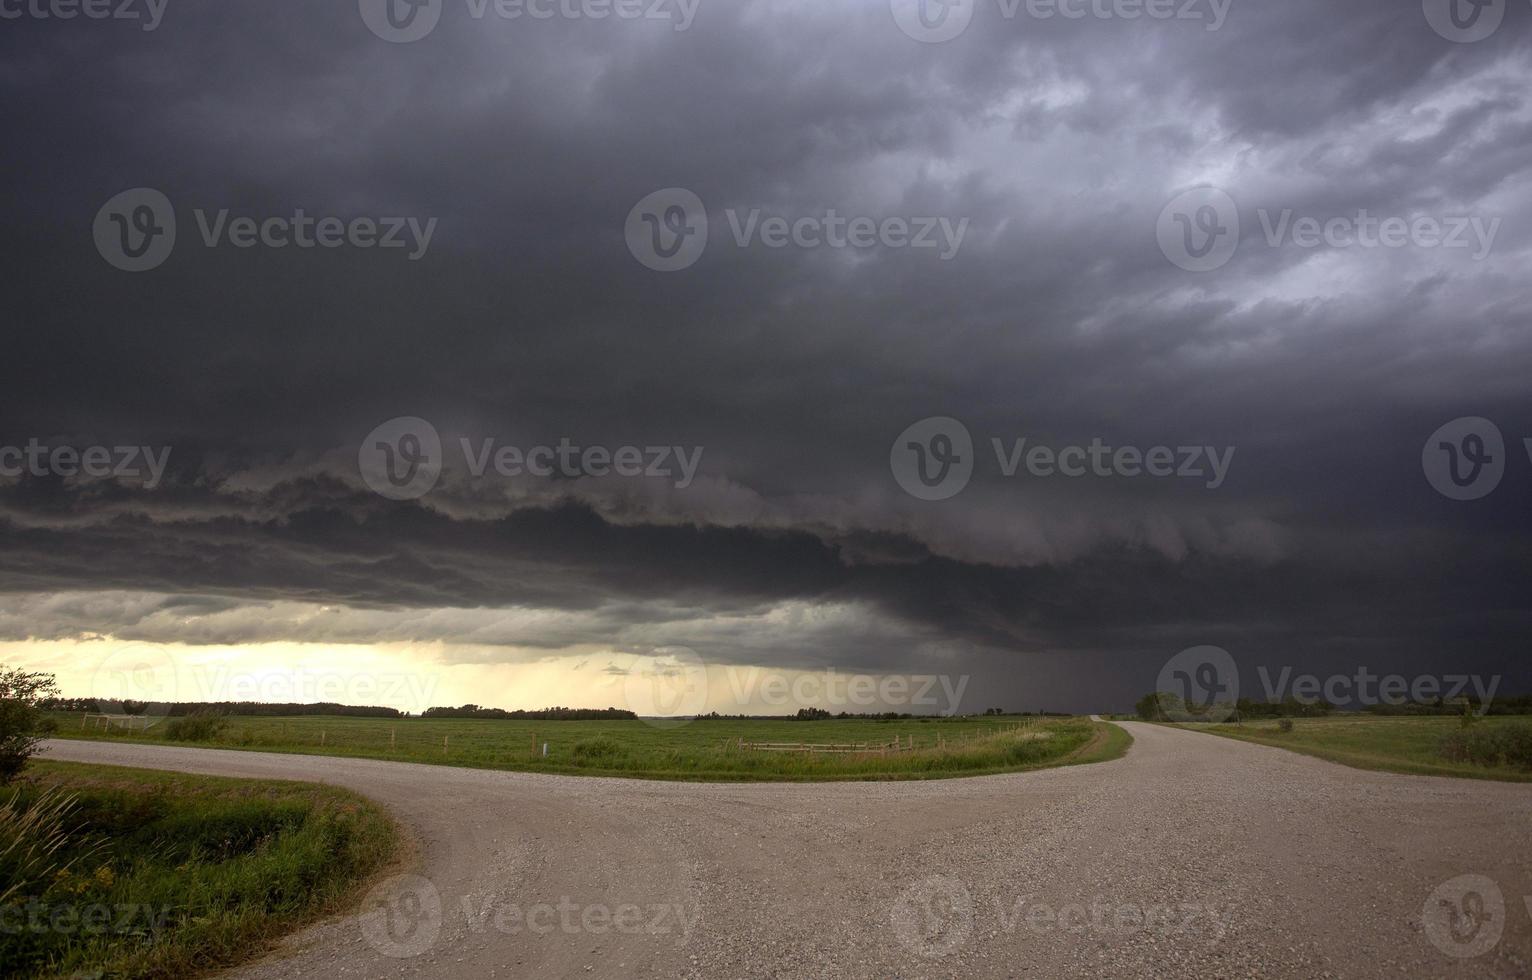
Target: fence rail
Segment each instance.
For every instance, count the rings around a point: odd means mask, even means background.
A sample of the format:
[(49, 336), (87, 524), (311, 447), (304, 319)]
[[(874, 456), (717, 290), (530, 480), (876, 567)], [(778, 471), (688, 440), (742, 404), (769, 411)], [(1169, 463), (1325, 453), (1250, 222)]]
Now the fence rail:
[(110, 729), (114, 727), (123, 728), (130, 730), (146, 730), (152, 725), (152, 720), (141, 716), (105, 714), (98, 714), (92, 713), (83, 715), (81, 725), (82, 730), (88, 727), (94, 730)]
[(882, 743), (861, 742), (853, 743), (755, 742), (740, 739), (737, 744), (740, 749), (748, 751), (845, 754), (859, 754), (913, 751), (913, 739), (911, 735), (906, 741), (896, 737), (892, 742)]

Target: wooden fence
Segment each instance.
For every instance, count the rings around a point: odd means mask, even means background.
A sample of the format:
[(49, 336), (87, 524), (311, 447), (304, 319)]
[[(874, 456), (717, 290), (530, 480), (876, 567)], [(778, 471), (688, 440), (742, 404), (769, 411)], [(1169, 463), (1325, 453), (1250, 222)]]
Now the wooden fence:
[(816, 754), (873, 754), (886, 755), (891, 752), (913, 751), (913, 735), (905, 738), (897, 737), (890, 742), (883, 743), (861, 742), (850, 743), (752, 742), (740, 738), (737, 743), (738, 748), (747, 751), (778, 752), (794, 752)]

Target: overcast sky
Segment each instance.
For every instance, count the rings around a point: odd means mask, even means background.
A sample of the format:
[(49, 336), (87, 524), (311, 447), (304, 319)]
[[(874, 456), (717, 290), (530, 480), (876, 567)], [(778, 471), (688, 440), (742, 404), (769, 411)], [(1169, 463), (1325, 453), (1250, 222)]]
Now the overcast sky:
[(4, 1), (0, 32), (0, 255), (7, 371), (0, 389), (0, 448), (149, 446), (165, 469), (80, 474), (67, 456), (1, 456), (0, 658), (58, 670), (83, 694), (104, 652), (127, 642), (189, 658), (211, 650), (274, 670), (373, 653), (439, 683), (437, 701), (615, 703), (573, 677), (683, 647), (708, 664), (972, 678), (962, 710), (1126, 708), (1179, 650), (1209, 644), (1230, 650), (1252, 694), (1256, 671), (1503, 675), (1502, 689), (1532, 690), (1532, 384), (1532, 4), (1501, 0), (1467, 28), (1430, 0), (1182, 0), (1154, 18), (1104, 0), (1075, 19), (998, 1), (666, 2), (623, 18), (588, 0), (483, 9), (463, 0), (386, 14), (379, 2), (131, 4), (139, 20), (57, 18), (46, 0)]

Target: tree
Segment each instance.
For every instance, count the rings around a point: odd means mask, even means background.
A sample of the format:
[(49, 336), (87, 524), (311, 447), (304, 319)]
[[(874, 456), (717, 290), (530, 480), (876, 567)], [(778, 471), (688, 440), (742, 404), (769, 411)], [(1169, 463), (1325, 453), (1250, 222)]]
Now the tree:
[(22, 771), (41, 741), (45, 719), (41, 706), (43, 700), (59, 696), (59, 690), (54, 675), (43, 673), (30, 673), (17, 668), (0, 667), (0, 786), (12, 782)]
[(1146, 721), (1153, 721), (1161, 719), (1160, 695), (1152, 693), (1141, 698), (1136, 702), (1135, 709), (1138, 717)]

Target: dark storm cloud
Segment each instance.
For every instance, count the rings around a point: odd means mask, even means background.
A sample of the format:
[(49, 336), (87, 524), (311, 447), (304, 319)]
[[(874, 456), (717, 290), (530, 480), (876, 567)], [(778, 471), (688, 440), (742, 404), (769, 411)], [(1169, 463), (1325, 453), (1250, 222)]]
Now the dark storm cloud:
[[(7, 637), (113, 632), (150, 638), (426, 639), (538, 647), (686, 642), (719, 659), (904, 667), (939, 650), (994, 672), (1047, 672), (1053, 657), (1088, 666), (1061, 699), (1142, 688), (1138, 665), (1205, 641), (1281, 662), (1457, 664), (1510, 673), (1526, 644), (1527, 519), (1531, 297), (1524, 283), (1532, 215), (1527, 78), (1532, 12), (1514, 5), (1494, 38), (1455, 46), (1431, 31), (1416, 4), (1236, 1), (1218, 32), (1196, 23), (1003, 19), (988, 5), (959, 39), (921, 46), (898, 32), (886, 4), (702, 4), (694, 24), (473, 19), (451, 3), (430, 38), (389, 46), (367, 32), (351, 3), (291, 12), (249, 3), (171, 6), (152, 34), (110, 23), (9, 21), (0, 32), (4, 189), (8, 380), (0, 394), (0, 442), (172, 444), (172, 478), (151, 493), (113, 484), (1, 478), (0, 587), (14, 596)], [(375, 424), (400, 415), (426, 416), (449, 438), (706, 447), (699, 481), (683, 492), (605, 481), (510, 487), (453, 473), (420, 504), (391, 504), (360, 486), (354, 454)], [(989, 440), (1238, 447), (1228, 480), (1216, 490), (1182, 481), (1001, 478)], [(202, 248), (192, 210), (285, 216), (300, 206), (312, 215), (411, 215), (440, 221), (428, 253)], [(798, 216), (834, 208), (843, 215), (969, 218), (960, 253), (735, 248), (723, 209)], [(1476, 215), (1502, 222), (1483, 261), (1444, 251), (1267, 248), (1254, 209), (1308, 215)], [(1206, 182), (1227, 188), (1245, 212), (1239, 257), (1214, 274), (1183, 273), (1155, 247), (1156, 217), (1177, 191)], [(1475, 504), (1445, 501), (1422, 478), (1420, 448), (1442, 422), (1475, 414), (1499, 421), (1513, 453), (1500, 491)], [(109, 196), (135, 185), (160, 188), (177, 204), (180, 239), (167, 264), (141, 276), (118, 272), (95, 254), (90, 221)], [(961, 497), (915, 502), (891, 478), (888, 449), (905, 426), (930, 415), (961, 418), (976, 438), (980, 471)], [(690, 188), (714, 215), (708, 252), (684, 273), (654, 274), (627, 254), (622, 222), (640, 197), (669, 185)], [(284, 602), (337, 604), (375, 617), (339, 623), (235, 614)], [(798, 604), (854, 610), (822, 630), (765, 617)], [(138, 595), (129, 603), (35, 605), (35, 597), (94, 591)], [(175, 626), (158, 602), (213, 602), (200, 626)], [(483, 609), (552, 610), (540, 621), (484, 621)]]

